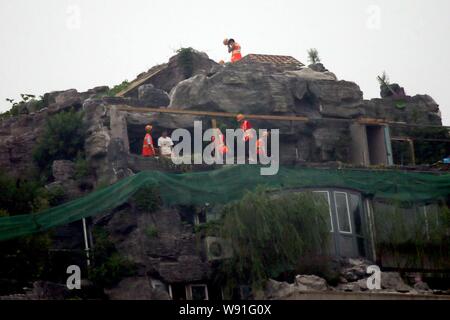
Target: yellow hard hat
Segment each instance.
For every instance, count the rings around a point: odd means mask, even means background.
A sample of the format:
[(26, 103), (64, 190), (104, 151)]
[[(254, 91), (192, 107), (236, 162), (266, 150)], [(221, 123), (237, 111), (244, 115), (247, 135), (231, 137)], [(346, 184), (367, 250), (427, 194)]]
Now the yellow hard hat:
[(238, 114), (236, 117), (237, 121), (241, 121), (245, 119), (245, 116), (242, 114)]
[(224, 45), (228, 45), (229, 39), (225, 38), (227, 39), (224, 39), (223, 43)]

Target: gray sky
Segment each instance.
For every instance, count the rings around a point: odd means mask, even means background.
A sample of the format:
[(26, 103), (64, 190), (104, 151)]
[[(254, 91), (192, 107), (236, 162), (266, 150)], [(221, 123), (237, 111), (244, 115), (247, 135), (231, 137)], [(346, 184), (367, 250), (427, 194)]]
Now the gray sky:
[(399, 82), (409, 94), (430, 94), (440, 106), (445, 125), (450, 125), (450, 0), (316, 0), (312, 1), (284, 0), (228, 0), (224, 1), (208, 0), (66, 0), (0, 0), (0, 112), (10, 108), (4, 98), (18, 98), (20, 93), (42, 94), (50, 91), (75, 88), (81, 91), (100, 85), (115, 85), (126, 79), (131, 81), (138, 74), (156, 64), (166, 62), (177, 48), (190, 46), (208, 53), (213, 60), (230, 60), (222, 41), (225, 37), (233, 37), (242, 45), (243, 54), (256, 53), (291, 55), (306, 63), (307, 49), (314, 47), (318, 49), (323, 63), (341, 79), (353, 81), (360, 85), (366, 99), (380, 96), (376, 76), (385, 69), (393, 82)]

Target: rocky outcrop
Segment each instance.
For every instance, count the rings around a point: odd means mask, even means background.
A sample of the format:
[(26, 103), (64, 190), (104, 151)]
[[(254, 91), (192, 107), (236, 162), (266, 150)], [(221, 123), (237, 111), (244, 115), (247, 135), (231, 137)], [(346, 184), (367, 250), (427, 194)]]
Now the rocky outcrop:
[(362, 93), (356, 84), (344, 81), (337, 81), (321, 73), (311, 70), (307, 72), (303, 70), (297, 71), (288, 70), (270, 65), (255, 65), (238, 64), (224, 66), (215, 73), (209, 75), (199, 75), (180, 83), (172, 92), (170, 108), (218, 111), (237, 113), (242, 112), (256, 114), (293, 114), (320, 117), (320, 104), (342, 105), (362, 102)]
[[(318, 64), (297, 70), (271, 64), (243, 63), (220, 65), (209, 59), (206, 54), (188, 50), (172, 57), (168, 63), (158, 68), (159, 72), (125, 97), (98, 97), (104, 95), (108, 87), (97, 87), (80, 94), (75, 89), (43, 95), (48, 108), (37, 112), (0, 120), (0, 166), (22, 174), (33, 167), (32, 150), (39, 136), (46, 119), (50, 114), (82, 105), (88, 129), (85, 145), (87, 159), (97, 178), (101, 177), (104, 183), (111, 183), (131, 174), (136, 167), (129, 160), (128, 153), (139, 154), (145, 125), (150, 122), (154, 125), (154, 139), (165, 129), (172, 130), (178, 128), (192, 129), (194, 120), (203, 120), (205, 128), (210, 126), (206, 118), (186, 115), (155, 114), (138, 114), (115, 110), (116, 105), (128, 105), (136, 107), (154, 106), (190, 110), (219, 111), (223, 112), (306, 116), (309, 122), (299, 122), (252, 120), (254, 128), (280, 129), (282, 163), (309, 162), (336, 162), (350, 163), (350, 122), (340, 121), (320, 121), (325, 118), (341, 119), (374, 118), (409, 123), (440, 125), (441, 119), (437, 103), (428, 95), (406, 96), (400, 101), (392, 97), (381, 99), (364, 100), (360, 88), (353, 82), (339, 80), (322, 65)], [(234, 128), (238, 125), (233, 118), (218, 118), (219, 126)], [(392, 136), (408, 135), (401, 130), (392, 127)]]
[(25, 114), (17, 117), (13, 117), (0, 120), (0, 167), (5, 171), (16, 176), (20, 175), (24, 175), (35, 169), (33, 158), (33, 152), (38, 139), (42, 132), (47, 118), (47, 109), (39, 112), (31, 114)]
[(138, 99), (142, 101), (146, 105), (152, 107), (152, 106), (161, 107), (165, 107), (169, 105), (170, 101), (168, 94), (164, 91), (160, 89), (155, 88), (152, 84), (148, 84), (138, 87)]
[[(367, 268), (372, 263), (362, 259), (345, 259), (340, 261), (341, 266), (339, 272), (339, 282), (333, 286), (327, 283), (326, 279), (313, 275), (300, 275), (296, 276), (294, 283), (279, 282), (272, 279), (267, 282), (263, 295), (264, 299), (273, 299), (277, 300), (290, 299), (304, 299), (306, 294), (316, 294), (321, 292), (326, 294), (343, 292), (348, 293), (374, 292), (379, 293), (387, 293), (415, 295), (420, 294), (433, 294), (426, 283), (419, 279), (414, 285), (414, 288), (407, 284), (403, 279), (398, 272), (381, 272), (381, 289), (372, 291), (367, 288), (367, 280), (369, 276), (366, 272)], [(331, 295), (327, 295), (323, 297), (331, 297)]]
[[(167, 284), (196, 282), (208, 279), (211, 271), (208, 263), (202, 257), (203, 247), (196, 237), (191, 226), (183, 222), (178, 211), (173, 209), (163, 209), (153, 213), (139, 212), (132, 208), (128, 207), (112, 214), (96, 218), (95, 224), (106, 229), (111, 240), (121, 255), (138, 266), (137, 276), (123, 280), (129, 282), (143, 292), (142, 298), (145, 299), (157, 294), (160, 298), (164, 298), (161, 291), (155, 291), (151, 284), (150, 278), (157, 279)], [(122, 297), (126, 298), (136, 294), (123, 292), (126, 287), (122, 282), (111, 291), (111, 298)]]
[(105, 290), (105, 293), (110, 300), (170, 300), (169, 294), (165, 291), (152, 286), (151, 281), (148, 277), (130, 277), (124, 279), (114, 288)]

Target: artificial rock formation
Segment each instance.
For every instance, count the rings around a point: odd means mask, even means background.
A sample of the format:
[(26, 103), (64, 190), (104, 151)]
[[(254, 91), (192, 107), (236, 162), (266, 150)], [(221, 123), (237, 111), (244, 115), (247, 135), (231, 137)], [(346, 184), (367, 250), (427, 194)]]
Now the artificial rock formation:
[[(109, 88), (100, 86), (83, 93), (71, 90), (46, 94), (47, 108), (34, 112), (31, 107), (18, 116), (0, 120), (0, 167), (4, 170), (22, 176), (34, 167), (31, 151), (39, 139), (47, 119), (53, 114), (73, 108), (83, 111), (86, 128), (85, 153), (88, 164), (93, 173), (94, 187), (113, 183), (138, 171), (158, 168), (155, 159), (144, 159), (139, 156), (145, 125), (151, 122), (154, 126), (153, 139), (157, 138), (163, 129), (170, 130), (181, 128), (192, 130), (194, 120), (203, 120), (205, 130), (210, 124), (206, 117), (121, 111), (117, 107), (125, 105), (135, 107), (163, 107), (174, 109), (227, 112), (232, 113), (303, 116), (310, 118), (309, 122), (251, 120), (255, 128), (280, 129), (281, 162), (290, 164), (308, 162), (349, 162), (350, 121), (362, 117), (436, 125), (441, 124), (438, 105), (431, 97), (424, 95), (404, 98), (405, 108), (398, 108), (395, 98), (364, 100), (359, 86), (353, 82), (338, 79), (323, 66), (317, 65), (302, 69), (285, 67), (269, 64), (254, 64), (239, 63), (222, 66), (209, 59), (206, 54), (194, 51), (188, 56), (179, 53), (166, 64), (157, 68), (158, 73), (123, 97), (101, 97)], [(138, 274), (125, 279), (107, 292), (110, 298), (132, 299), (137, 298), (167, 298), (166, 293), (151, 286), (152, 278), (167, 283), (184, 283), (206, 281), (211, 273), (210, 266), (198, 245), (192, 226), (186, 226), (176, 208), (167, 209), (151, 214), (140, 213), (126, 206), (114, 212), (94, 218), (93, 223), (106, 229), (119, 253), (138, 265)], [(267, 298), (283, 298), (300, 290), (331, 290), (325, 280), (311, 276), (299, 276), (295, 284), (275, 284)], [(362, 265), (355, 264), (343, 273), (339, 291), (364, 291), (365, 271)], [(56, 183), (66, 186), (73, 181), (73, 164), (66, 162), (54, 162), (53, 173)], [(386, 281), (395, 291), (408, 290), (395, 275), (386, 274)], [(237, 128), (236, 120), (218, 119), (219, 126)], [(149, 237), (148, 228), (157, 229), (157, 236)], [(349, 121), (322, 121), (325, 117)], [(81, 236), (79, 224), (75, 230)], [(81, 247), (81, 239), (76, 244)], [(133, 292), (126, 292), (131, 287)]]

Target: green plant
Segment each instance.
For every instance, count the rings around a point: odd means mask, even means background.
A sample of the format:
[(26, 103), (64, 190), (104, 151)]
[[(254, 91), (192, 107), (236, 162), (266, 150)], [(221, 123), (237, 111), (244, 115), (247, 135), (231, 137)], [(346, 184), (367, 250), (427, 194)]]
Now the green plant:
[(183, 68), (185, 78), (189, 78), (192, 77), (193, 73), (193, 55), (194, 49), (190, 47), (186, 48), (181, 48), (176, 51), (176, 52), (179, 56), (179, 60), (181, 65)]
[(387, 75), (386, 71), (383, 71), (383, 72), (380, 77), (379, 75), (377, 78), (377, 82), (378, 81), (381, 87), (385, 87), (383, 86), (388, 85), (390, 84), (390, 80), (388, 75)]
[(52, 164), (54, 160), (74, 160), (78, 154), (84, 152), (85, 130), (83, 119), (83, 112), (68, 111), (59, 113), (50, 117), (47, 122), (42, 135), (33, 151), (33, 158), (38, 167), (48, 175)]
[(87, 161), (85, 157), (80, 153), (77, 156), (77, 157), (74, 164), (75, 168), (75, 178), (78, 180), (82, 179), (88, 176), (90, 171), (90, 169)]
[(312, 64), (320, 63), (321, 61), (319, 55), (318, 50), (314, 48), (312, 48), (308, 50), (308, 61)]
[(37, 111), (42, 109), (48, 106), (46, 99), (42, 96), (37, 99), (35, 95), (29, 94), (20, 94), (22, 101), (17, 102), (13, 99), (7, 98), (6, 101), (11, 104), (10, 110), (0, 114), (0, 119), (9, 116), (16, 116), (20, 114), (25, 106), (27, 104), (32, 111)]
[[(12, 240), (0, 242), (0, 279), (13, 279), (24, 286), (26, 283), (37, 280), (45, 276), (46, 272), (49, 268), (48, 250), (50, 249), (52, 242), (50, 233), (47, 232), (38, 234), (27, 236)], [(2, 294), (3, 288), (0, 288), (0, 294)]]
[(435, 210), (427, 209), (427, 215), (424, 208), (395, 202), (389, 202), (385, 204), (377, 203), (374, 208), (376, 244), (380, 257), (387, 254), (401, 267), (417, 267), (423, 265), (425, 260), (437, 262), (439, 264), (446, 261), (447, 267), (449, 259), (450, 238), (448, 232), (450, 229), (450, 210), (445, 204), (435, 205)]
[(289, 194), (278, 196), (272, 196), (265, 190), (260, 188), (254, 192), (246, 194), (241, 201), (226, 206), (224, 210), (220, 236), (230, 241), (234, 253), (232, 259), (223, 261), (222, 268), (222, 274), (228, 290), (238, 284), (249, 283), (255, 289), (261, 288), (266, 280), (297, 270), (302, 263), (302, 256), (312, 253), (320, 254), (326, 246), (329, 240), (328, 220), (329, 214), (326, 205), (309, 193)]
[(450, 141), (444, 141), (450, 139), (450, 134), (446, 128), (412, 128), (409, 133), (408, 136), (414, 139), (414, 147), (416, 162), (416, 164), (433, 164), (441, 160), (449, 154), (450, 145)]
[(11, 216), (33, 212), (36, 212), (42, 209), (41, 199), (45, 198), (45, 190), (40, 186), (38, 182), (14, 178), (4, 173), (0, 172), (0, 208), (8, 212)]
[(67, 200), (67, 196), (63, 187), (59, 186), (55, 186), (48, 190), (47, 196), (48, 202), (51, 207), (56, 206), (61, 204), (65, 201)]
[(145, 212), (152, 213), (156, 211), (160, 208), (162, 204), (162, 200), (161, 198), (159, 189), (150, 185), (148, 185), (143, 187), (134, 195), (132, 200), (135, 204), (137, 209)]
[(149, 225), (145, 230), (145, 233), (149, 239), (153, 239), (157, 238), (159, 233), (158, 232), (157, 228), (153, 225)]
[(109, 238), (109, 234), (104, 229), (97, 227), (93, 232), (95, 243), (93, 254), (93, 265), (89, 270), (89, 279), (99, 286), (105, 288), (109, 288), (114, 286), (123, 278), (135, 275), (136, 271), (136, 265), (132, 262), (120, 255), (117, 251), (114, 245)]
[(127, 89), (130, 84), (128, 81), (129, 80), (124, 80), (123, 82), (117, 85), (116, 85), (112, 88), (105, 94), (102, 96), (111, 96), (109, 97), (115, 96), (120, 92), (126, 89)]

